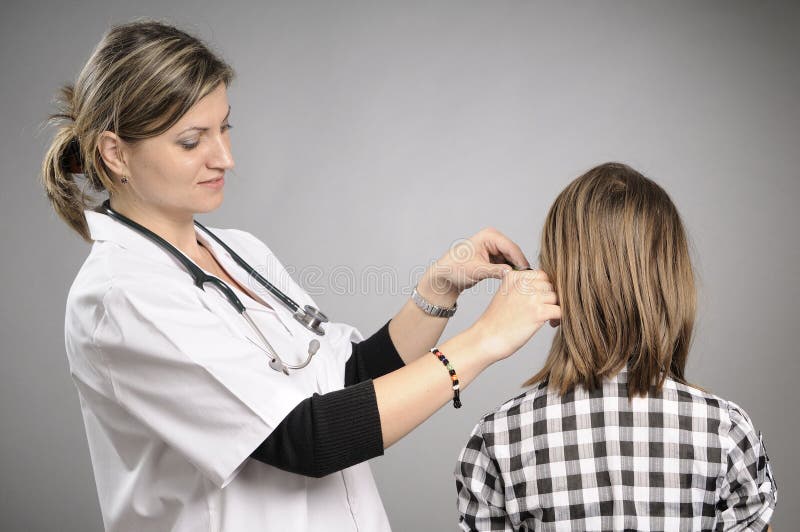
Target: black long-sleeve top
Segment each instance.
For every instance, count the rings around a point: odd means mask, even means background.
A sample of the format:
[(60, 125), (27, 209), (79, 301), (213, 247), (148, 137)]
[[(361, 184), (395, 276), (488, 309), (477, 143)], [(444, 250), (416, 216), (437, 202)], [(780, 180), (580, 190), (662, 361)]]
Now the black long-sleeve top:
[(383, 454), (383, 443), (380, 419), (372, 380), (405, 365), (389, 336), (389, 322), (370, 337), (358, 343), (353, 343), (352, 353), (346, 364), (344, 389), (322, 394), (315, 394), (299, 403), (250, 456), (255, 459), (281, 469), (306, 476), (321, 477)]

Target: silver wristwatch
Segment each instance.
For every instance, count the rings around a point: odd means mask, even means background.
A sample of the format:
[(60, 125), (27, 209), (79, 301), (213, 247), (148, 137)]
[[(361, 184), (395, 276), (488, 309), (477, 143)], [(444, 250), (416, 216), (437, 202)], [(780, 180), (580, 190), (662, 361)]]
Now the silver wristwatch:
[(448, 308), (435, 305), (431, 303), (422, 297), (415, 288), (412, 293), (411, 298), (420, 309), (428, 315), (435, 317), (440, 317), (449, 318), (453, 316), (457, 309), (457, 303), (454, 303), (453, 307)]

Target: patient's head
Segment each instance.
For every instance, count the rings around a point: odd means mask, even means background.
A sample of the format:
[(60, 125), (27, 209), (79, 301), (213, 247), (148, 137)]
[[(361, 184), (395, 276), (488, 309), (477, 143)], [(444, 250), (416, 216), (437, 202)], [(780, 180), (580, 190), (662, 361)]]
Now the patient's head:
[(543, 369), (524, 384), (528, 385), (549, 378), (549, 385), (563, 394), (579, 383), (593, 390), (605, 376), (612, 376), (629, 363), (629, 395), (645, 395), (653, 385), (660, 388), (667, 375), (682, 383), (695, 315), (695, 286), (685, 233), (679, 214), (666, 192), (657, 184), (626, 165), (615, 163), (606, 163), (590, 170), (567, 186), (559, 195), (549, 211), (542, 233), (540, 264), (551, 280), (559, 296), (563, 318)]

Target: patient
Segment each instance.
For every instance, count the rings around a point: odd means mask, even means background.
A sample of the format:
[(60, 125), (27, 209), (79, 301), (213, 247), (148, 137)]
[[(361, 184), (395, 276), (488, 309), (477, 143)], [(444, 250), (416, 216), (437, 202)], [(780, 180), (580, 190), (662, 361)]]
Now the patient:
[(624, 164), (609, 163), (596, 167), (572, 182), (556, 199), (544, 223), (539, 261), (557, 292), (563, 316), (543, 368), (524, 384), (532, 386), (527, 392), (503, 404), (480, 421), (460, 455), (456, 471), (460, 525), (463, 530), (765, 530), (773, 513), (777, 492), (765, 448), (748, 415), (739, 406), (686, 382), (685, 369), (695, 318), (695, 288), (685, 232), (675, 207), (664, 189)]

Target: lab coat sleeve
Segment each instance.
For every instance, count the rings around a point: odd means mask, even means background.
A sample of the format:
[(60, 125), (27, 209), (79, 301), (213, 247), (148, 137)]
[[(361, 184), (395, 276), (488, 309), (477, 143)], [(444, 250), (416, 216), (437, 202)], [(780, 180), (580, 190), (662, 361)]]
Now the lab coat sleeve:
[(116, 401), (169, 445), (180, 452), (218, 487), (227, 485), (250, 454), (305, 396), (291, 386), (291, 378), (269, 369), (262, 352), (246, 340), (232, 334), (216, 315), (193, 298), (193, 292), (145, 283), (131, 281), (113, 285), (103, 296), (104, 313), (95, 331), (93, 342), (99, 362), (106, 367)]

